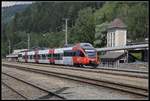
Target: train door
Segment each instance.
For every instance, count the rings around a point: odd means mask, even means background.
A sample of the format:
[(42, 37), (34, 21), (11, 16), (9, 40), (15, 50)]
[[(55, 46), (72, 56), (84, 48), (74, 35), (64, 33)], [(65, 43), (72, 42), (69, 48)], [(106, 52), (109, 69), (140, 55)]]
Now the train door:
[(29, 52), (25, 51), (25, 61), (27, 64), (28, 60), (27, 62), (28, 58), (28, 54), (27, 53)]
[(53, 55), (55, 60), (55, 62), (54, 60), (55, 64), (63, 64), (63, 49), (61, 48), (56, 49), (54, 51), (54, 55)]
[(77, 53), (79, 57), (78, 56), (77, 61), (81, 64), (83, 64), (85, 62), (83, 61), (85, 57), (84, 53), (80, 50), (78, 50)]
[(54, 56), (54, 49), (50, 49), (48, 55), (48, 59), (50, 64), (54, 64), (54, 59), (55, 61)]
[(73, 56), (73, 63), (78, 65), (79, 64), (83, 64), (84, 62), (85, 54), (80, 50), (75, 50), (75, 56)]
[(35, 57), (35, 62), (38, 63), (39, 63), (38, 59), (39, 61), (38, 49), (36, 49), (35, 52), (34, 59)]
[(49, 63), (48, 57), (47, 56), (49, 52), (49, 50), (40, 50), (39, 49), (38, 54), (40, 58), (38, 59), (38, 63)]

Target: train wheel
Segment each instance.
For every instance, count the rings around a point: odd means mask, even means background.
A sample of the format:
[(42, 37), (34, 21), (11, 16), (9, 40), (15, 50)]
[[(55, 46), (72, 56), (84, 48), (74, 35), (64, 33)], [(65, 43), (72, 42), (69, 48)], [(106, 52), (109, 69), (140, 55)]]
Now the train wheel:
[(80, 65), (78, 64), (74, 64), (75, 67), (80, 67)]
[(86, 65), (81, 65), (81, 67), (86, 68)]
[(92, 68), (97, 68), (99, 66), (96, 64), (92, 66), (94, 67)]

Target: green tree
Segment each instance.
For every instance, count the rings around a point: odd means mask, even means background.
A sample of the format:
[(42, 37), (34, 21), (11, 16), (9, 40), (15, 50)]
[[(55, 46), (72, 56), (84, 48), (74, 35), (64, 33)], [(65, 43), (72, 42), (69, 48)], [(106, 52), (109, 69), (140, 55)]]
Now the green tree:
[(96, 25), (95, 32), (96, 30), (95, 37), (94, 46), (97, 47), (106, 47), (107, 39), (107, 28), (109, 23), (107, 22), (105, 22), (99, 25)]
[(102, 24), (103, 23), (107, 21), (110, 22), (116, 18), (120, 18), (127, 26), (127, 38), (131, 40), (138, 41), (143, 41), (144, 39), (144, 38), (148, 37), (149, 30), (149, 26), (148, 21), (149, 23), (148, 14), (148, 2), (123, 2), (123, 1), (109, 2), (111, 1), (104, 3), (103, 7), (97, 10), (96, 11), (94, 15), (95, 15), (96, 21), (96, 25)]
[(78, 17), (75, 24), (74, 28), (72, 29), (71, 38), (74, 38), (75, 36), (75, 41), (78, 42), (88, 42), (92, 44), (93, 44), (95, 33), (95, 19), (93, 13), (92, 8), (88, 7), (90, 8), (86, 8), (80, 11), (79, 12)]

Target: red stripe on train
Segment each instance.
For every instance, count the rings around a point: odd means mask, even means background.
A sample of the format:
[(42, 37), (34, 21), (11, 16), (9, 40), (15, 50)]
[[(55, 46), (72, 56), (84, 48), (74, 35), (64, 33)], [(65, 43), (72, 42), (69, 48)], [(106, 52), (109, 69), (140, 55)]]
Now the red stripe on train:
[(35, 62), (38, 63), (40, 62), (38, 61), (39, 59), (38, 53), (38, 49), (35, 49)]
[(51, 55), (51, 58), (49, 58), (49, 62), (52, 63), (54, 63), (55, 60), (53, 56), (54, 54), (54, 49), (50, 49), (48, 54)]

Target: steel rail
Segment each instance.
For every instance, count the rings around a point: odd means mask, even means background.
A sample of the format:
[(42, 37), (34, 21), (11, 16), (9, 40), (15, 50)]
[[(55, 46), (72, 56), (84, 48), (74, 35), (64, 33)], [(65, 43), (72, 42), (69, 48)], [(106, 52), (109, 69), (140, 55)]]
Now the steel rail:
[[(122, 70), (118, 71), (120, 70), (109, 69), (111, 70), (107, 69), (101, 69), (103, 70), (99, 69), (95, 70), (96, 69), (91, 69), (77, 68), (72, 67), (74, 68), (70, 68), (65, 66), (51, 65), (39, 64), (35, 64), (29, 63), (31, 64), (26, 63), (28, 64), (24, 64), (26, 65), (41, 66), (45, 67), (49, 67), (50, 68), (50, 66), (54, 66), (52, 67), (51, 68), (55, 68), (66, 69), (80, 71), (90, 72), (93, 73), (91, 72), (96, 73), (102, 73), (115, 75), (126, 76), (130, 77), (143, 78), (147, 79), (148, 77), (147, 73), (143, 72), (135, 72), (133, 71), (134, 72), (129, 71), (131, 72), (125, 71), (120, 71)], [(4, 63), (4, 65), (8, 66), (7, 65), (7, 64)], [(134, 73), (139, 73), (137, 74), (132, 74)], [(138, 75), (141, 74), (143, 75)], [(111, 72), (112, 71), (114, 72)]]
[(65, 99), (67, 99), (59, 95), (49, 91), (49, 90), (42, 88), (39, 86), (32, 83), (28, 81), (26, 81), (22, 79), (18, 78), (7, 73), (2, 72), (2, 74), (4, 74), (15, 79), (24, 83), (32, 86), (46, 92), (49, 94), (54, 95), (51, 97), (55, 96), (64, 100)]
[(2, 84), (3, 84), (14, 92), (21, 96), (22, 97), (26, 100), (30, 100), (22, 94), (18, 92), (14, 89), (2, 81), (1, 80)]
[[(146, 71), (132, 70), (120, 69), (106, 68), (92, 68), (78, 67), (74, 66), (62, 65), (49, 64), (45, 64), (39, 63), (38, 64), (34, 63), (27, 63), (19, 62), (16, 64), (28, 64), (26, 65), (30, 64), (35, 65), (39, 66), (37, 65), (48, 66), (54, 66), (60, 68), (63, 68), (61, 67), (65, 68), (66, 66), (69, 67), (73, 67), (71, 68), (66, 68), (69, 69), (85, 69), (85, 71), (90, 71), (88, 69), (99, 71), (97, 70), (106, 70), (111, 71), (109, 70), (114, 71), (128, 72), (135, 73), (148, 74), (148, 72)], [(58, 66), (59, 66), (60, 67), (58, 67)]]
[(147, 98), (148, 94), (148, 90), (149, 89), (140, 87), (127, 84), (120, 83), (110, 82), (112, 81), (100, 80), (95, 79), (84, 77), (78, 76), (67, 74), (55, 72), (43, 70), (30, 68), (29, 67), (15, 66), (10, 66), (8, 67), (16, 68), (22, 70), (30, 71), (42, 74), (55, 76), (61, 78), (59, 77), (72, 80), (77, 81), (78, 81), (94, 85), (101, 86), (109, 88), (118, 90), (134, 94), (144, 96), (146, 96)]

